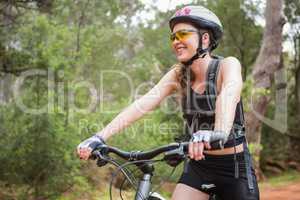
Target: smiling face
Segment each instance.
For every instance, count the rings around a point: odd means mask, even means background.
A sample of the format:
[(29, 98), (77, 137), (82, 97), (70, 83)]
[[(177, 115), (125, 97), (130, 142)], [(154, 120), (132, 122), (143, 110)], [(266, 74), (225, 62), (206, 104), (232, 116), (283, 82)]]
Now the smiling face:
[[(208, 31), (204, 30), (199, 30), (193, 26), (193, 25), (186, 23), (179, 23), (174, 26), (172, 33), (173, 37), (173, 39), (171, 36), (172, 42), (172, 48), (179, 62), (185, 62), (192, 58), (195, 54), (196, 54), (199, 43), (199, 31), (202, 33), (202, 48), (208, 48), (210, 42), (209, 35)], [(175, 37), (176, 33), (184, 33), (182, 34), (178, 34), (179, 37)]]
[(197, 49), (199, 44), (199, 39), (198, 30), (193, 26), (189, 24), (185, 23), (179, 23), (174, 26), (172, 33), (175, 33), (179, 31), (190, 30), (196, 32), (191, 32), (186, 36), (182, 39), (180, 39), (176, 38), (172, 43), (172, 47), (175, 54), (179, 62), (184, 62), (188, 61), (191, 57), (195, 55)]

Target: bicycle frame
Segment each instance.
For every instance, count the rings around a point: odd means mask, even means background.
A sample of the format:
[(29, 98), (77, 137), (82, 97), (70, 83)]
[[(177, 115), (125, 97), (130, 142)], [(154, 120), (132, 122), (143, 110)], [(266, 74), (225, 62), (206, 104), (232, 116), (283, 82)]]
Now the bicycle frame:
[[(92, 155), (95, 158), (99, 160), (97, 162), (98, 166), (103, 166), (109, 162), (110, 162), (108, 158), (111, 158), (107, 155), (110, 153), (113, 153), (126, 160), (134, 162), (135, 161), (142, 161), (134, 163), (143, 173), (143, 177), (139, 181), (135, 196), (135, 200), (166, 200), (157, 193), (151, 193), (151, 178), (153, 177), (154, 169), (153, 164), (151, 160), (158, 155), (164, 153), (164, 160), (166, 161), (174, 156), (181, 156), (185, 157), (187, 153), (188, 146), (187, 142), (183, 143), (175, 143), (160, 147), (149, 151), (143, 152), (126, 152), (116, 148), (105, 145), (102, 145), (99, 149), (95, 150)], [(121, 170), (128, 179), (127, 173), (122, 170)], [(215, 199), (212, 197), (210, 197), (211, 200)], [(119, 165), (120, 169), (123, 168)], [(111, 163), (115, 165), (112, 161)]]
[(152, 175), (150, 174), (144, 174), (142, 179), (140, 180), (139, 184), (138, 189), (135, 196), (135, 200), (141, 200), (148, 199), (150, 194), (151, 188), (151, 181)]

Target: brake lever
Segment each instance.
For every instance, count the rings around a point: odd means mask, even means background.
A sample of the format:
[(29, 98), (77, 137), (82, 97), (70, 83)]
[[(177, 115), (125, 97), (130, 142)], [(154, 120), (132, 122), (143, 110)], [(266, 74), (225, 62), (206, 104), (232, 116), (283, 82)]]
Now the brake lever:
[(100, 156), (100, 152), (98, 151), (93, 151), (90, 156), (89, 159), (94, 160), (95, 160)]
[(105, 149), (106, 145), (103, 145), (102, 148), (103, 148), (102, 150), (100, 146), (97, 150), (96, 150), (92, 152), (91, 157), (91, 159), (96, 160), (97, 158), (97, 162), (96, 163), (98, 167), (102, 167), (106, 165), (108, 163), (109, 157), (105, 156), (106, 153), (107, 155), (107, 151)]
[(185, 155), (183, 145), (180, 144), (179, 147), (173, 150), (168, 151), (164, 153), (165, 156), (176, 155), (183, 156), (184, 158)]
[(98, 167), (102, 167), (106, 165), (108, 163), (108, 159), (104, 156), (103, 157), (100, 153), (100, 157), (98, 157), (97, 164)]
[(186, 158), (186, 154), (184, 152), (184, 148), (182, 144), (180, 144), (179, 147), (173, 150), (168, 151), (164, 153), (164, 156), (163, 161), (164, 159), (167, 163), (169, 165), (173, 167), (177, 166), (179, 164)]

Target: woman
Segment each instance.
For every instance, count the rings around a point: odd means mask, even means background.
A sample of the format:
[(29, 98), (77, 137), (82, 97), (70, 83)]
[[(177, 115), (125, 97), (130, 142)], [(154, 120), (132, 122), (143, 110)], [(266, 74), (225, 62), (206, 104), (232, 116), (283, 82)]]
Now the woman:
[(210, 192), (216, 194), (223, 200), (259, 200), (259, 193), (255, 175), (253, 170), (244, 132), (244, 122), (242, 106), (240, 98), (242, 87), (241, 66), (238, 60), (232, 56), (222, 59), (211, 55), (212, 50), (216, 49), (223, 33), (222, 24), (216, 15), (209, 10), (201, 6), (186, 6), (176, 12), (170, 21), (172, 47), (180, 64), (174, 67), (146, 94), (132, 104), (122, 112), (100, 132), (79, 144), (77, 151), (81, 159), (88, 159), (92, 150), (116, 133), (128, 126), (159, 105), (164, 98), (176, 91), (180, 91), (182, 95), (182, 104), (186, 125), (185, 130), (189, 140), (189, 154), (190, 160), (186, 165), (183, 173), (173, 193), (172, 200), (188, 199), (193, 200), (208, 200)]

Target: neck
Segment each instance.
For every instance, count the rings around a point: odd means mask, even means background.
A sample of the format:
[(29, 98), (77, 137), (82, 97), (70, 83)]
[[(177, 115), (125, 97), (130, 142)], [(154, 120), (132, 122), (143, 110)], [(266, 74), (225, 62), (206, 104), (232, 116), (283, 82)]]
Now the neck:
[(195, 75), (195, 82), (200, 82), (205, 81), (206, 72), (208, 68), (209, 63), (211, 59), (211, 57), (208, 53), (204, 58), (199, 58), (193, 62), (192, 66), (191, 64), (191, 69)]

